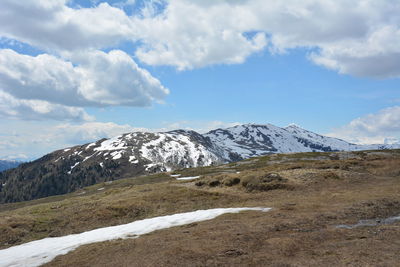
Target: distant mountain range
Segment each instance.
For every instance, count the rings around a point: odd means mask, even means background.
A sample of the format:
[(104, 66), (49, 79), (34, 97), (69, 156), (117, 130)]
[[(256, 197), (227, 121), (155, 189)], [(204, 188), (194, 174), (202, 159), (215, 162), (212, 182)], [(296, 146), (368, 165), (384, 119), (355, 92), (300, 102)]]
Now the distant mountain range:
[(105, 181), (109, 181), (129, 176), (135, 176), (184, 168), (214, 165), (272, 153), (346, 151), (399, 148), (400, 145), (357, 145), (338, 139), (320, 135), (293, 125), (283, 128), (272, 125), (245, 124), (223, 129), (216, 129), (202, 135), (194, 131), (180, 130), (157, 133), (137, 132), (124, 134), (110, 139), (101, 139), (96, 142), (55, 151), (29, 163), (23, 164), (17, 168), (0, 173), (0, 203), (28, 200), (53, 195), (67, 193), (82, 187)]
[(1, 172), (8, 169), (14, 168), (21, 164), (23, 162), (12, 160), (0, 160), (0, 172)]

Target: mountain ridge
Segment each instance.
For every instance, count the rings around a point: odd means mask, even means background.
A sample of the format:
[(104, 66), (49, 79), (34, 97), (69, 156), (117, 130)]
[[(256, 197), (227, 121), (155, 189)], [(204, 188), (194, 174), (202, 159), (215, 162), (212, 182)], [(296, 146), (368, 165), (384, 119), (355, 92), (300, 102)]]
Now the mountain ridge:
[(103, 139), (90, 143), (58, 150), (48, 154), (37, 160), (24, 164), (17, 168), (0, 173), (0, 203), (27, 200), (71, 192), (82, 187), (101, 182), (105, 182), (130, 176), (131, 177), (161, 172), (169, 172), (177, 169), (215, 165), (273, 153), (342, 151), (399, 148), (395, 145), (360, 145), (352, 144), (342, 140), (317, 134), (297, 126), (291, 125), (283, 128), (268, 124), (245, 124), (222, 129), (216, 129), (203, 134), (190, 130), (176, 130), (165, 132), (152, 133), (148, 132), (137, 132), (127, 133), (108, 139)]

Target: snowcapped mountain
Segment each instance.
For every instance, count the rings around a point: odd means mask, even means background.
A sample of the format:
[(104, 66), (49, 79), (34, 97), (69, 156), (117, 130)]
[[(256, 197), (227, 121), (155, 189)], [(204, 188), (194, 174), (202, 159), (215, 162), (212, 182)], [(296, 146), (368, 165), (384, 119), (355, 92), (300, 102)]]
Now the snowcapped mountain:
[(246, 158), (273, 153), (310, 152), (345, 151), (372, 150), (375, 149), (393, 149), (400, 148), (400, 144), (383, 145), (379, 144), (375, 145), (359, 145), (350, 143), (340, 139), (320, 135), (302, 128), (293, 124), (283, 128), (268, 124), (263, 125), (255, 124), (247, 124), (243, 125), (239, 125), (225, 129), (215, 129), (203, 135), (209, 137), (212, 141), (220, 146), (225, 152), (225, 158), (236, 160), (230, 155), (235, 155), (239, 158), (245, 159)]
[(25, 200), (70, 192), (87, 185), (127, 177), (191, 167), (208, 166), (273, 153), (340, 151), (376, 149), (399, 148), (400, 145), (373, 145), (365, 146), (352, 144), (339, 139), (323, 136), (306, 130), (294, 125), (283, 128), (272, 125), (245, 124), (223, 129), (217, 129), (204, 134), (200, 134), (194, 131), (178, 130), (167, 132), (155, 133), (137, 132), (124, 134), (110, 139), (103, 139), (96, 142), (55, 151), (37, 160), (0, 173), (0, 202), (11, 202)]
[(224, 149), (226, 153), (236, 153), (242, 158), (246, 158), (273, 153), (308, 152), (319, 151), (317, 152), (328, 151), (353, 150), (361, 150), (361, 146), (355, 145), (339, 139), (323, 136), (303, 129), (295, 125), (291, 125), (287, 127), (283, 128), (278, 127), (271, 124), (260, 125), (256, 124), (248, 124), (244, 125), (240, 125), (225, 129), (217, 129), (204, 134)]
[(82, 163), (87, 162), (92, 162), (104, 167), (105, 162), (113, 161), (123, 165), (130, 165), (149, 173), (168, 171), (179, 168), (186, 168), (212, 165), (228, 161), (223, 158), (223, 151), (207, 138), (193, 131), (178, 130), (164, 133), (152, 133), (138, 132), (125, 134), (106, 140), (102, 140), (82, 146), (61, 150), (59, 157), (56, 161), (68, 158), (75, 157), (74, 164), (68, 173), (72, 174), (77, 167)]
[(177, 130), (164, 133), (148, 133), (138, 132), (125, 134), (109, 139), (103, 139), (96, 142), (55, 151), (35, 161), (22, 165), (18, 168), (0, 173), (0, 202), (15, 202), (70, 192), (82, 187), (105, 181), (110, 181), (124, 177), (174, 170), (174, 169), (213, 165), (229, 161), (224, 158), (224, 151), (208, 138), (193, 131)]

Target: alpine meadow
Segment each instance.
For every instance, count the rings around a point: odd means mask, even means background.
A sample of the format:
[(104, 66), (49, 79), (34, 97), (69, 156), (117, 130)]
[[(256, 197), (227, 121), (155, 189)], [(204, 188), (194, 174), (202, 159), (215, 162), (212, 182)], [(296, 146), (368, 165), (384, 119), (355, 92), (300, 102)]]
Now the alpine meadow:
[(400, 258), (400, 2), (388, 0), (239, 0), (201, 1), (179, 0), (0, 0), (0, 267), (39, 266), (302, 266), (399, 266)]

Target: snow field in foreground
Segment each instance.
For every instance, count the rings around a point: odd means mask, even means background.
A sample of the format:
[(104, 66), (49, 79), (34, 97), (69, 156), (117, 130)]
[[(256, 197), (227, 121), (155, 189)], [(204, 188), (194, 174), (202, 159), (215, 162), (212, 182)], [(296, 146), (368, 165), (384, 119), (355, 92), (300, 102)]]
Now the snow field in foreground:
[(0, 266), (38, 266), (51, 261), (58, 255), (64, 255), (82, 245), (99, 242), (123, 238), (128, 238), (137, 237), (157, 230), (213, 219), (223, 214), (230, 213), (237, 213), (243, 211), (258, 211), (267, 212), (272, 208), (252, 207), (244, 207), (242, 208), (221, 208), (195, 211), (151, 218), (137, 221), (131, 223), (115, 226), (101, 228), (85, 232), (79, 234), (75, 234), (59, 237), (47, 238), (0, 250)]

